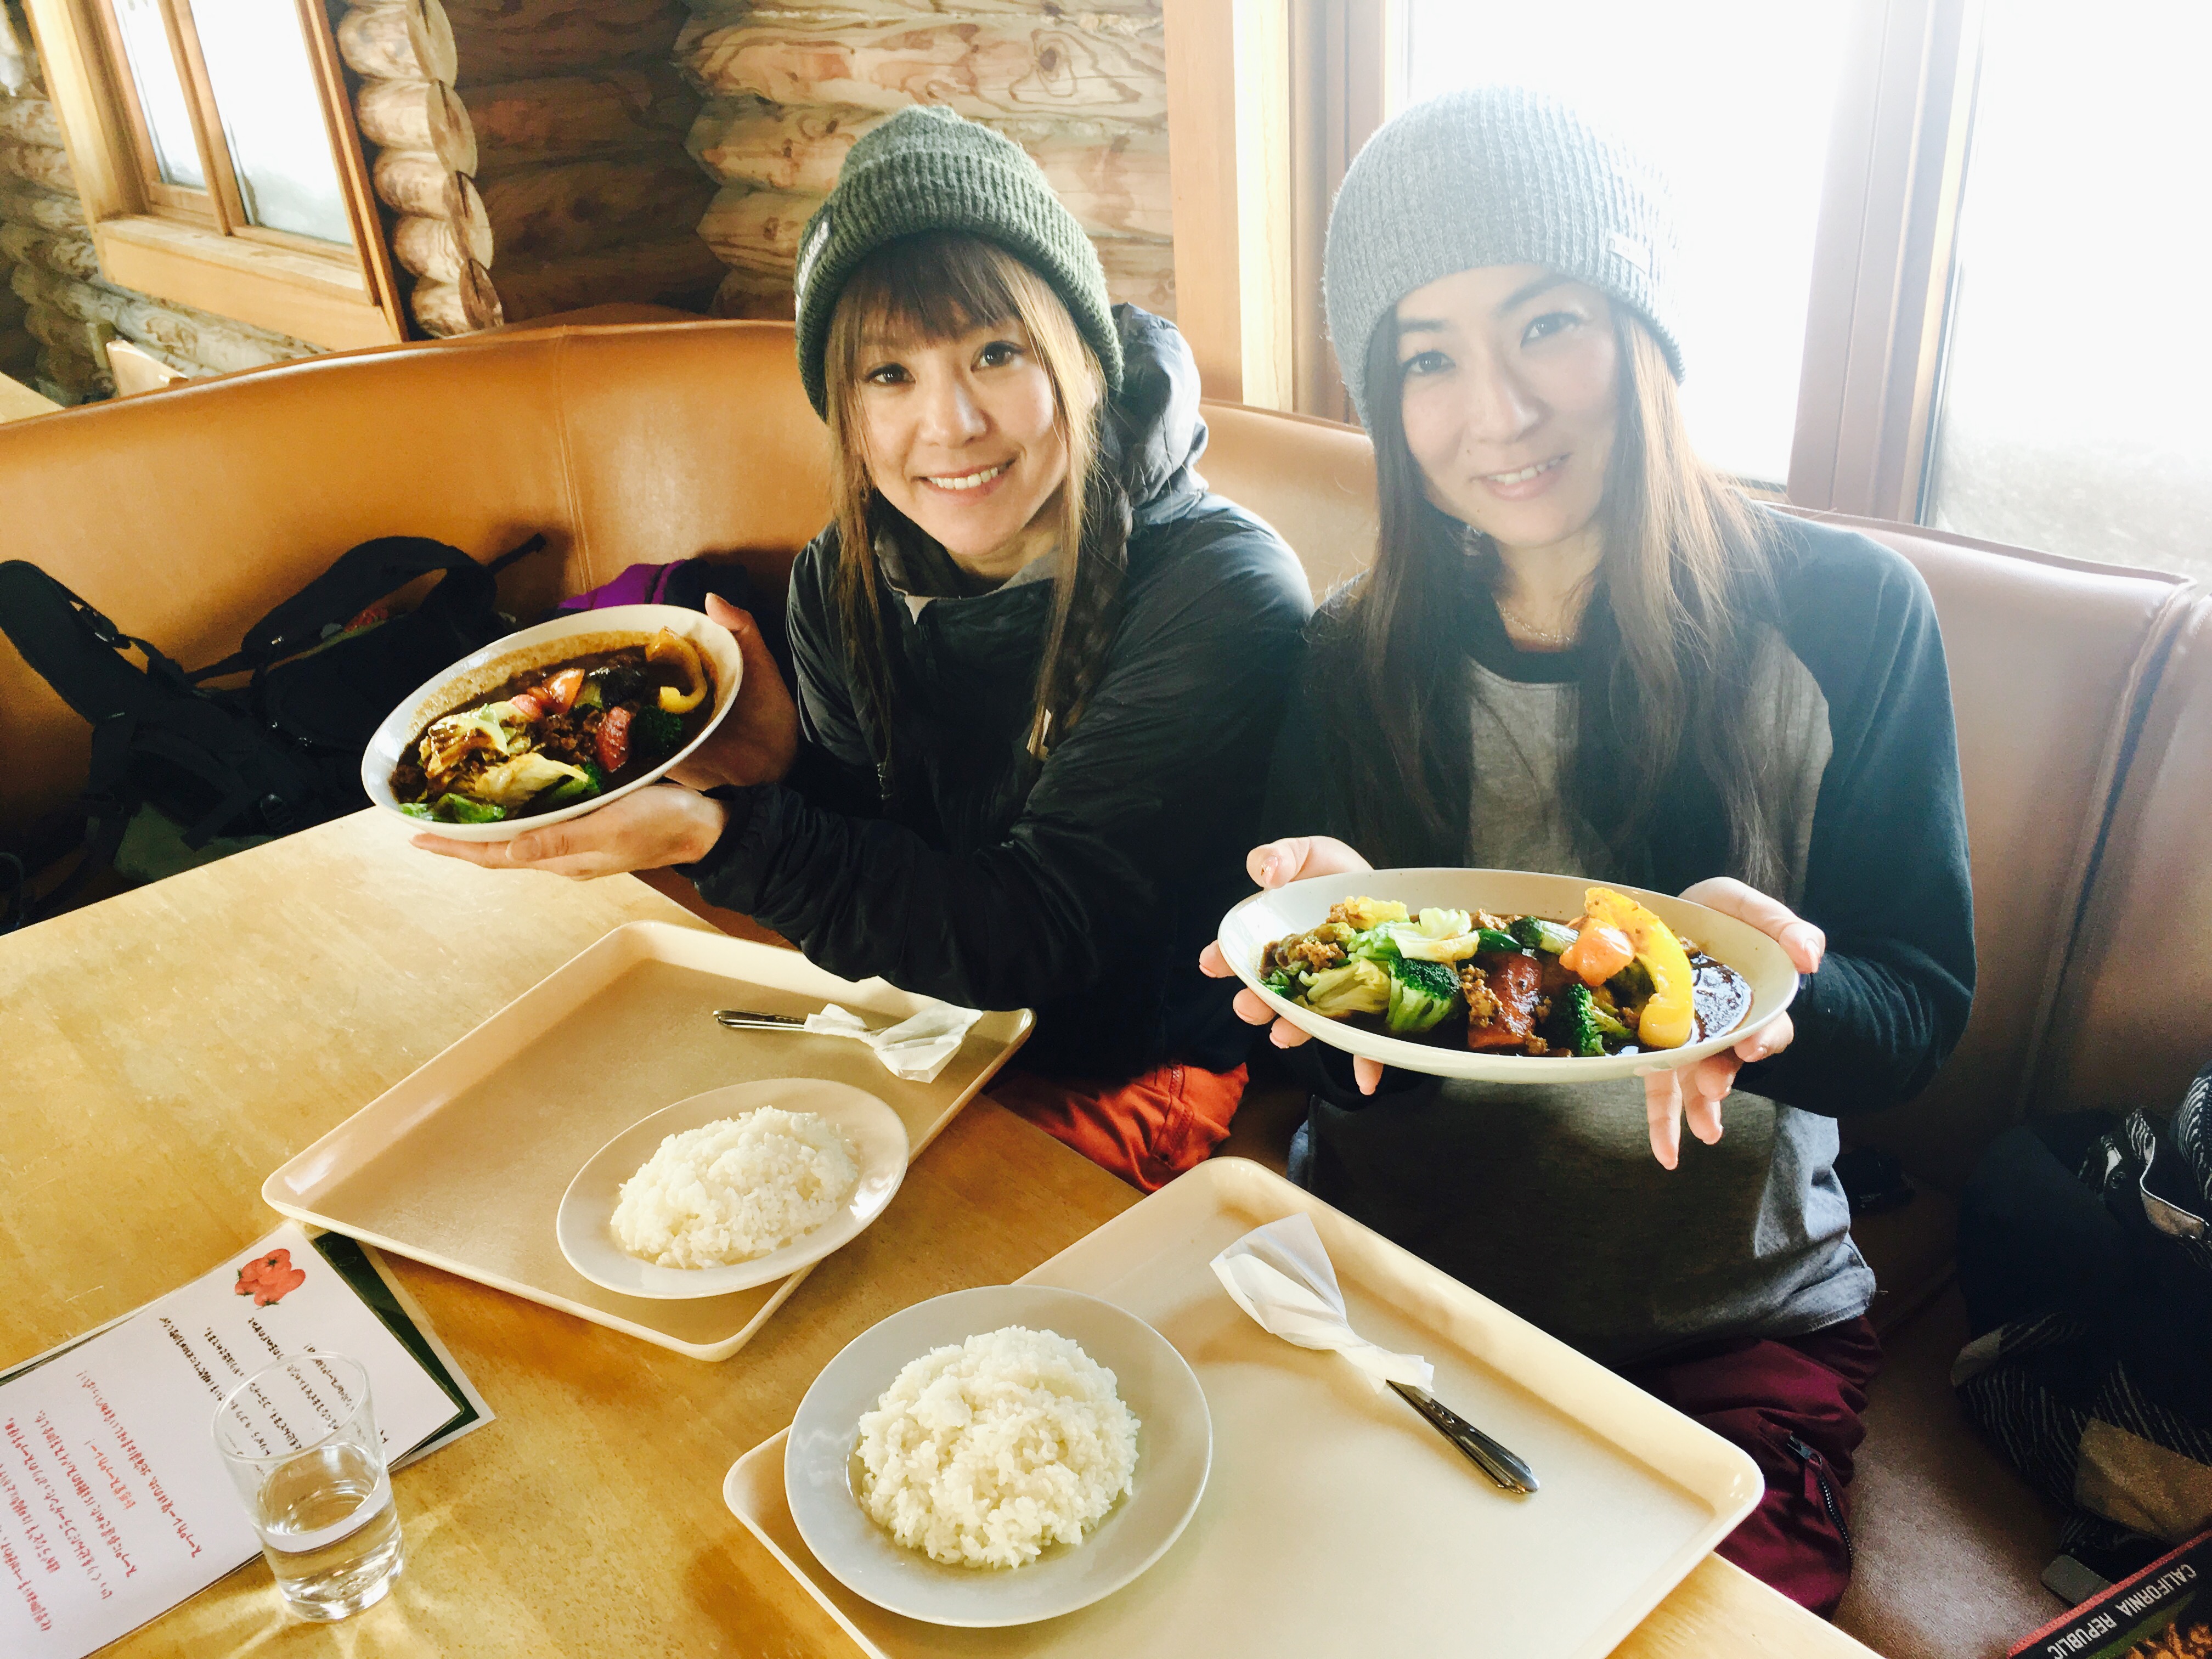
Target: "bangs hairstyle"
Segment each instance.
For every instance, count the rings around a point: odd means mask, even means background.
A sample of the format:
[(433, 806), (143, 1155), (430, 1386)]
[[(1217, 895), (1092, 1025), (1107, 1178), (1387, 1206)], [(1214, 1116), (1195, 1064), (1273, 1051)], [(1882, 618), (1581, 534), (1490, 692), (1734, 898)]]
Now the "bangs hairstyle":
[(878, 763), (888, 765), (890, 692), (885, 625), (879, 601), (877, 538), (886, 534), (908, 545), (925, 540), (924, 532), (884, 500), (873, 485), (860, 401), (871, 351), (953, 340), (977, 329), (1003, 325), (1020, 336), (1052, 385), (1055, 430), (1067, 449), (1067, 478), (1048, 510), (1060, 518), (1051, 605), (1025, 750), (1040, 762), (1078, 721), (1101, 671), (1116, 619), (1130, 517), (1110, 422), (1103, 419), (1106, 383), (1100, 364), (1062, 301), (1039, 274), (995, 244), (961, 233), (937, 231), (896, 240), (876, 250), (848, 278), (830, 319), (825, 352), (835, 521), (840, 539), (836, 593), (853, 677), (868, 706)]
[[(1602, 550), (1580, 646), (1585, 656), (1566, 790), (1570, 803), (1629, 870), (1645, 868), (1656, 819), (1686, 761), (1724, 819), (1731, 873), (1770, 894), (1784, 889), (1784, 810), (1753, 734), (1754, 694), (1771, 599), (1773, 529), (1731, 483), (1697, 458), (1683, 420), (1676, 384), (1661, 346), (1633, 313), (1616, 303), (1612, 309), (1620, 352), (1619, 418), (1596, 520)], [(1458, 632), (1467, 582), (1497, 572), (1495, 547), (1432, 505), (1404, 434), (1395, 312), (1387, 313), (1370, 341), (1366, 365), (1380, 509), (1376, 554), (1335, 645), (1355, 693), (1328, 722), (1328, 750), (1352, 784), (1345, 798), (1365, 852), (1388, 864), (1459, 863), (1464, 853), (1467, 804), (1452, 783), (1467, 729), (1465, 645)]]

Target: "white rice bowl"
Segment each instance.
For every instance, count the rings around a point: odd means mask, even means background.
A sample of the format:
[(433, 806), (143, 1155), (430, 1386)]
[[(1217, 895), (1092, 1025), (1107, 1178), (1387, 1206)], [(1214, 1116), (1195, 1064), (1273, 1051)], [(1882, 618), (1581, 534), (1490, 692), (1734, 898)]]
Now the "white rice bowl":
[(622, 1187), (611, 1223), (615, 1239), (628, 1254), (664, 1267), (692, 1268), (727, 1266), (766, 1255), (825, 1224), (841, 1211), (859, 1182), (859, 1170), (852, 1145), (838, 1125), (817, 1114), (764, 1108), (665, 1137), (647, 1163)]
[(1010, 1568), (1024, 1565), (1054, 1544), (1077, 1545), (1133, 1487), (1139, 1421), (1118, 1396), (1115, 1373), (1091, 1360), (1077, 1342), (1052, 1332), (1011, 1326), (941, 1347), (908, 1363), (859, 1424), (857, 1494), (869, 1516), (899, 1544), (947, 1565)]

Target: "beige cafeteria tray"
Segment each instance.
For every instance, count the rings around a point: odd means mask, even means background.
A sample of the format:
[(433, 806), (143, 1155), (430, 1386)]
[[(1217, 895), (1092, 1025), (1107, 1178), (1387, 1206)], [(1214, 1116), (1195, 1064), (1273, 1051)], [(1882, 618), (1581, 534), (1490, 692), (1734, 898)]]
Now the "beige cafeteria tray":
[[(997, 1630), (940, 1628), (887, 1613), (848, 1591), (824, 1571), (798, 1534), (784, 1494), (785, 1431), (744, 1455), (727, 1473), (724, 1494), (730, 1507), (872, 1659), (1000, 1659), (1049, 1653), (1058, 1659), (1291, 1659), (1291, 1656), (1493, 1654), (1519, 1659), (1594, 1659), (1615, 1647), (1758, 1501), (1762, 1480), (1746, 1453), (1261, 1166), (1233, 1158), (1205, 1163), (1024, 1277), (1100, 1296), (1146, 1319), (1192, 1363), (1208, 1397), (1215, 1435), (1212, 1471), (1197, 1516), (1167, 1556), (1127, 1588), (1083, 1611), (1041, 1624)], [(1390, 1350), (1420, 1352), (1436, 1365), (1436, 1395), (1526, 1458), (1543, 1484), (1532, 1498), (1504, 1496), (1394, 1395), (1378, 1395), (1338, 1355), (1301, 1350), (1265, 1334), (1228, 1299), (1207, 1263), (1244, 1231), (1302, 1209), (1311, 1215), (1335, 1265), (1355, 1330)]]
[[(934, 1084), (898, 1080), (860, 1042), (818, 1035), (726, 1030), (710, 1018), (717, 1007), (806, 1014), (831, 1000), (881, 1021), (915, 1012), (926, 1001), (876, 981), (854, 984), (816, 968), (798, 952), (668, 923), (636, 921), (615, 929), (270, 1175), (261, 1193), (275, 1210), (705, 1360), (727, 1359), (749, 1340), (805, 1274), (721, 1297), (671, 1302), (629, 1297), (594, 1285), (568, 1266), (556, 1243), (555, 1218), (562, 1195), (582, 1164), (619, 1131), (659, 1108), (714, 1087), (756, 1079), (806, 1075), (843, 1082), (877, 1095), (900, 1114), (916, 1157), (1026, 1038), (1034, 1018), (1025, 1011), (986, 1014)], [(897, 1200), (877, 1224), (896, 1224)]]

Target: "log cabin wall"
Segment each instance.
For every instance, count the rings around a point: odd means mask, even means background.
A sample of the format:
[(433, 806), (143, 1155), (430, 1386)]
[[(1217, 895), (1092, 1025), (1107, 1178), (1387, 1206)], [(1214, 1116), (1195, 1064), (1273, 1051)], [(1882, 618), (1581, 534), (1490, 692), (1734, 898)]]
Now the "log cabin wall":
[(27, 22), (14, 0), (0, 0), (0, 372), (28, 383), (58, 403), (74, 404), (113, 393), (105, 348), (110, 337), (125, 337), (189, 377), (205, 376), (313, 355), (319, 349), (281, 335), (118, 287), (102, 276), (64, 148), (63, 134), (46, 91)]
[(687, 15), (678, 0), (363, 0), (338, 25), (341, 53), (362, 81), (356, 100), (361, 135), (376, 149), (373, 170), (397, 262), (413, 279), (410, 313), (423, 332), (441, 337), (616, 300), (656, 301), (704, 311), (723, 270), (696, 229), (713, 189), (683, 149), (699, 100), (672, 66), (671, 50)]
[(699, 230), (729, 269), (715, 301), (720, 315), (788, 318), (798, 240), (856, 137), (902, 106), (936, 101), (992, 125), (1025, 146), (1095, 241), (1113, 297), (1172, 318), (1175, 304), (1166, 127), (1165, 54), (1159, 0), (822, 0), (817, 4), (690, 0), (696, 15), (676, 45), (677, 59), (708, 96), (689, 139), (692, 155), (721, 184)]

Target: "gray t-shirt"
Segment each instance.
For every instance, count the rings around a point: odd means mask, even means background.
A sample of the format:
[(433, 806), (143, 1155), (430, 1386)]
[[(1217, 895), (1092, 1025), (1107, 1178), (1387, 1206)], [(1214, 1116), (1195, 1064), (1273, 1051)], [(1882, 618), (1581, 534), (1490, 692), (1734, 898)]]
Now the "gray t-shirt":
[[(1771, 1336), (1808, 1331), (1864, 1311), (1874, 1279), (1850, 1238), (1848, 1203), (1831, 1166), (1838, 1146), (1835, 1121), (1737, 1091), (1723, 1103), (1723, 1138), (1709, 1148), (1685, 1133), (1678, 1170), (1668, 1172), (1652, 1157), (1641, 1079), (1579, 1085), (1516, 1088), (1448, 1082), (1433, 1104), (1489, 1153), (1461, 1172), (1455, 1259), (1480, 1264), (1476, 1287), (1585, 1350), (1618, 1363), (1711, 1331), (1752, 1329)], [(1602, 842), (1567, 805), (1559, 773), (1572, 749), (1577, 689), (1572, 683), (1518, 682), (1470, 662), (1472, 762), (1467, 866), (1578, 874), (1605, 868)], [(1791, 902), (1801, 890), (1815, 800), (1831, 750), (1826, 703), (1815, 680), (1777, 634), (1770, 636), (1755, 702), (1764, 719), (1755, 749), (1768, 761), (1784, 815)]]

